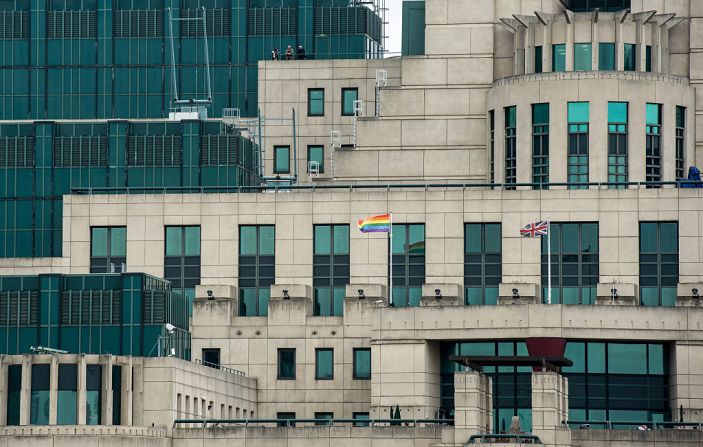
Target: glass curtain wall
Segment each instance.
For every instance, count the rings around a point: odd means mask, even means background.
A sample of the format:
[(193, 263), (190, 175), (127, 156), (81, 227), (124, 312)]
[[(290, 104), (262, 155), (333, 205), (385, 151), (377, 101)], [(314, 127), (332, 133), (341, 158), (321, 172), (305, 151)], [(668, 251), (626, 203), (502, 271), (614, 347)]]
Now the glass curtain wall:
[(240, 226), (239, 243), (239, 275), (240, 301), (239, 316), (268, 316), (268, 304), (270, 296), (270, 286), (275, 282), (275, 227), (271, 225), (247, 226)]
[(344, 309), (345, 286), (349, 283), (350, 266), (349, 249), (349, 225), (314, 225), (313, 279), (314, 295), (313, 306), (313, 314), (317, 316), (342, 316)]
[(532, 104), (532, 127), (533, 131), (532, 152), (532, 180), (536, 185), (532, 189), (548, 189), (549, 177), (549, 104)]
[(663, 306), (672, 307), (676, 305), (677, 287), (679, 280), (679, 253), (678, 222), (640, 222), (640, 297), (642, 306)]
[[(517, 156), (516, 133), (517, 129), (516, 114), (516, 106), (513, 106), (504, 108), (505, 114), (505, 178), (504, 183), (509, 184), (516, 183), (517, 179)], [(515, 187), (507, 186), (504, 189), (515, 189)]]
[(467, 223), (465, 227), (465, 260), (464, 269), (465, 305), (496, 305), (498, 298), (498, 287), (502, 277), (501, 223)]
[[(662, 115), (662, 106), (659, 104), (646, 104), (646, 182), (656, 182), (662, 180), (661, 151)], [(649, 185), (646, 187), (660, 187), (660, 185)]]
[(611, 189), (625, 189), (627, 185), (625, 184), (628, 180), (628, 103), (624, 102), (608, 102), (608, 182), (614, 183), (608, 186)]
[(165, 234), (164, 278), (171, 281), (174, 292), (179, 293), (187, 298), (190, 315), (192, 315), (192, 303), (195, 297), (195, 286), (200, 284), (201, 264), (201, 256), (200, 226), (166, 226)]
[(422, 293), (422, 285), (425, 279), (425, 224), (393, 224), (392, 229), (393, 288), (392, 293), (392, 305), (398, 307), (419, 306)]
[(588, 183), (589, 179), (589, 111), (590, 106), (588, 102), (570, 102), (568, 105), (568, 175), (569, 189), (587, 189), (588, 185), (577, 185), (580, 183)]

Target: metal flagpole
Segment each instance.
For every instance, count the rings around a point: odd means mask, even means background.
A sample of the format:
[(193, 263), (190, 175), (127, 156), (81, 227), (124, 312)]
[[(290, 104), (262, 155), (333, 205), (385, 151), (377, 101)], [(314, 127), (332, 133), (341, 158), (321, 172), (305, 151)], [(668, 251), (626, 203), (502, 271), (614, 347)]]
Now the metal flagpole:
[(552, 304), (552, 277), (551, 272), (552, 268), (551, 257), (551, 222), (549, 216), (547, 219), (547, 228), (548, 250), (548, 287), (547, 300), (547, 304)]
[(392, 282), (393, 278), (393, 274), (392, 270), (393, 266), (392, 255), (393, 257), (392, 246), (392, 213), (391, 211), (389, 221), (389, 233), (388, 231), (389, 239), (389, 305), (392, 306), (393, 304), (393, 298), (392, 293), (393, 287)]

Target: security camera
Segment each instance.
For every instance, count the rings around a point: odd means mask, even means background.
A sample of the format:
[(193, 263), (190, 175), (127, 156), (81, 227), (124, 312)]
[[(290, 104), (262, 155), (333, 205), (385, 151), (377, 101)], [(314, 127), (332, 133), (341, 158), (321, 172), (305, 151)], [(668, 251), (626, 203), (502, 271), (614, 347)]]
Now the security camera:
[(176, 327), (173, 325), (169, 323), (166, 323), (165, 325), (165, 329), (167, 330), (169, 334), (171, 334), (175, 331)]
[(207, 290), (208, 301), (209, 300), (214, 300), (214, 295), (212, 290)]

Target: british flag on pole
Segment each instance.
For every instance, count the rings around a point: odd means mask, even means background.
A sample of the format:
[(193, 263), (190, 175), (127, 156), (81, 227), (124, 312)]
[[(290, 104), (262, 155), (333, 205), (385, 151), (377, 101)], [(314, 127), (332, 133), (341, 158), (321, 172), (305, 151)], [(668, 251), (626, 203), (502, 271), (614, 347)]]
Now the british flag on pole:
[(530, 237), (547, 236), (549, 226), (548, 221), (544, 220), (527, 224), (520, 230), (521, 237)]

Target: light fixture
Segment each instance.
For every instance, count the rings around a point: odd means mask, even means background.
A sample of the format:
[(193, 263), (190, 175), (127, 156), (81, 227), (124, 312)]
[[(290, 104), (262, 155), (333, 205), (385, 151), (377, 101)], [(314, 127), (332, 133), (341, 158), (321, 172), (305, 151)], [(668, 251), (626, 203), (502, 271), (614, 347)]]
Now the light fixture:
[(289, 300), (290, 298), (288, 291), (289, 290), (282, 290), (283, 295), (283, 299), (285, 300)]
[(437, 299), (441, 299), (442, 298), (441, 291), (440, 289), (436, 289), (434, 290), (435, 294), (435, 298)]
[(357, 290), (358, 294), (358, 298), (361, 299), (365, 299), (366, 297), (364, 293), (364, 289), (359, 289)]
[(692, 296), (697, 299), (700, 299), (699, 290), (696, 288), (692, 288)]
[(209, 300), (214, 300), (214, 294), (212, 290), (207, 290), (208, 301)]
[(517, 288), (513, 288), (512, 290), (513, 296), (514, 299), (518, 299), (520, 298), (519, 291)]
[(163, 326), (165, 326), (165, 328), (169, 334), (173, 334), (173, 333), (177, 328), (173, 325), (171, 323), (167, 323)]
[(619, 297), (618, 292), (616, 288), (611, 288), (611, 295), (613, 300), (618, 299)]

